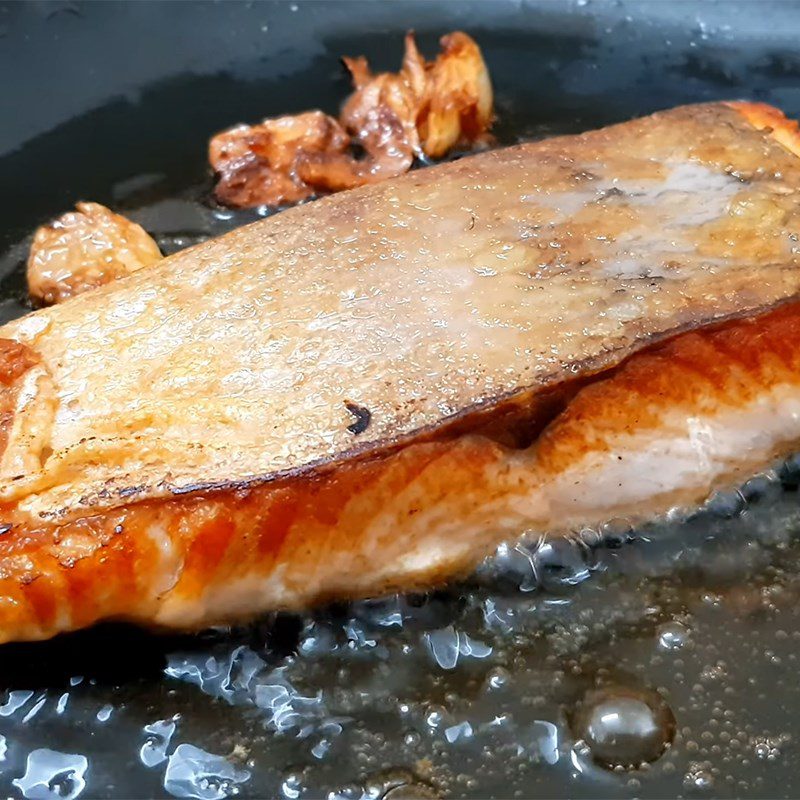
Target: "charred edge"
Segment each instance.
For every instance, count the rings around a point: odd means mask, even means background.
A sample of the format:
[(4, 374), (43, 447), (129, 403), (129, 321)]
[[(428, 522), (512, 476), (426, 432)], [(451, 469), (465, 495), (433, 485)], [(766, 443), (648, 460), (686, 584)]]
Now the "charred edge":
[(348, 411), (355, 417), (355, 421), (346, 429), (355, 435), (363, 433), (370, 425), (372, 415), (369, 409), (349, 401), (345, 401), (345, 405)]

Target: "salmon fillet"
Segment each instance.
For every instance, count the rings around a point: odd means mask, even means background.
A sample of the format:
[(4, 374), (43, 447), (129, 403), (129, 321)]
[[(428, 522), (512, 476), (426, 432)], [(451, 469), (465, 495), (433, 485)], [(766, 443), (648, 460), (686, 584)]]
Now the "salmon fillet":
[(530, 531), (557, 534), (622, 516), (635, 521), (694, 504), (795, 449), (800, 441), (800, 193), (798, 127), (770, 107), (751, 104), (708, 104), (681, 108), (589, 133), (493, 151), (299, 207), (172, 256), (136, 274), (0, 327), (0, 641), (44, 638), (108, 618), (185, 629), (325, 600), (425, 587), (468, 570), (504, 541)]

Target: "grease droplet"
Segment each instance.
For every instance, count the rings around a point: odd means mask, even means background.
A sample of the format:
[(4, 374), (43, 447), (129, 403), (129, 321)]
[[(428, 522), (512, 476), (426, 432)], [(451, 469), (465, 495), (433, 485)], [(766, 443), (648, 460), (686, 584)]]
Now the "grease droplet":
[(671, 621), (660, 626), (657, 631), (658, 641), (659, 647), (664, 650), (676, 650), (681, 648), (685, 645), (689, 635), (688, 629), (683, 625), (676, 621)]
[(672, 711), (657, 693), (649, 690), (614, 687), (607, 689), (590, 691), (580, 704), (572, 720), (573, 731), (576, 737), (584, 741), (588, 747), (593, 760), (606, 767), (637, 767), (644, 763), (656, 761), (671, 743), (675, 733), (675, 720)]

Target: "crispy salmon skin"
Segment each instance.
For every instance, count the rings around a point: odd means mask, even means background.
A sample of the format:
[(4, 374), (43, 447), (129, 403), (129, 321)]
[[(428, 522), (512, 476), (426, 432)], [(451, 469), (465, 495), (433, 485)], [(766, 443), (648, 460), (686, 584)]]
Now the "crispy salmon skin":
[(119, 281), (0, 328), (0, 523), (0, 639), (36, 639), (112, 617), (183, 629), (322, 599), (425, 586), (469, 568), (501, 542), (527, 529), (560, 532), (620, 515), (646, 516), (702, 500), (713, 489), (796, 447), (800, 435), (798, 382), (800, 179), (796, 126), (773, 109), (750, 104), (708, 104), (677, 109), (597, 131), (489, 152), (299, 207), (166, 259)]

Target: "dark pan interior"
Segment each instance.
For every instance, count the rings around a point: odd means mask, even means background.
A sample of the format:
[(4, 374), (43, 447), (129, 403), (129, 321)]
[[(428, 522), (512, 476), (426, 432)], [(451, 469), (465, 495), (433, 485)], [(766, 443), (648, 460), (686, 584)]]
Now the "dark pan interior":
[[(788, 797), (800, 795), (800, 691), (796, 683), (800, 582), (798, 471), (791, 465), (753, 480), (687, 524), (622, 531), (605, 542), (553, 543), (506, 552), (473, 581), (443, 592), (267, 618), (247, 628), (180, 638), (160, 638), (122, 626), (108, 626), (48, 643), (0, 647), (0, 794), (38, 797), (388, 797)], [(415, 28), (424, 51), (433, 53), (438, 35), (460, 27), (479, 40), (495, 84), (501, 143), (594, 127), (685, 102), (737, 97), (764, 100), (800, 116), (800, 5), (781, 2), (482, 2), (88, 3), (84, 2), (0, 3), (0, 185), (4, 190), (0, 236), (0, 322), (26, 312), (22, 265), (33, 228), (83, 198), (120, 209), (146, 226), (170, 252), (254, 218), (254, 212), (229, 214), (211, 206), (205, 154), (208, 135), (233, 123), (315, 107), (334, 112), (349, 88), (337, 57), (362, 52), (379, 68), (397, 68), (403, 31)], [(605, 747), (620, 747), (635, 760), (667, 738), (673, 746), (645, 769), (611, 771), (595, 763)], [(585, 716), (598, 703), (636, 733), (620, 744)]]

